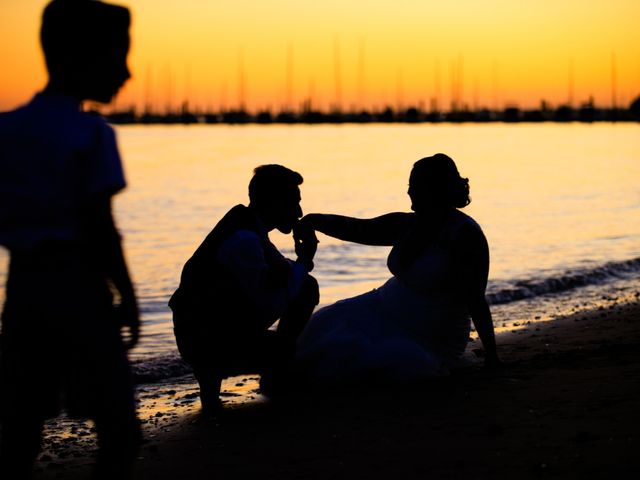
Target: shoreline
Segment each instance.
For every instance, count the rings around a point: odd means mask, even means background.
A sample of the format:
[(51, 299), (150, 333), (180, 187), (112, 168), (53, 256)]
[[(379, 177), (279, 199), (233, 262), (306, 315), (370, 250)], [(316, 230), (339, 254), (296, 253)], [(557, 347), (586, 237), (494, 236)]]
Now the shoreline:
[[(164, 383), (142, 385), (138, 388), (139, 412), (145, 440), (140, 452), (136, 478), (172, 479), (211, 478), (222, 476), (238, 478), (373, 478), (391, 476), (403, 478), (606, 478), (615, 473), (640, 472), (635, 459), (640, 443), (640, 412), (636, 406), (640, 396), (640, 291), (634, 300), (529, 325), (498, 335), (499, 350), (506, 367), (496, 372), (474, 367), (420, 386), (395, 387), (369, 392), (303, 395), (271, 401), (257, 392), (257, 376), (234, 377), (223, 384), (224, 413), (214, 422), (200, 419), (197, 388), (190, 374)], [(89, 423), (73, 423), (64, 417), (48, 422), (42, 452), (34, 474), (36, 479), (85, 478), (89, 475), (96, 443)]]

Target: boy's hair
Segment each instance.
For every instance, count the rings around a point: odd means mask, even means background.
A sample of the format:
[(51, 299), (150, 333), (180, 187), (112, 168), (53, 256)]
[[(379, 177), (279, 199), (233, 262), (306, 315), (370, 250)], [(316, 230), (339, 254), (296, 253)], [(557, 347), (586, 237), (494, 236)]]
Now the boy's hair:
[(260, 203), (271, 202), (280, 198), (288, 197), (293, 189), (297, 187), (303, 183), (303, 178), (300, 174), (281, 165), (273, 164), (259, 166), (255, 168), (253, 176), (249, 184), (249, 198), (252, 203)]
[(40, 38), (48, 71), (52, 73), (74, 71), (89, 62), (96, 60), (100, 53), (111, 48), (114, 39), (127, 35), (131, 20), (129, 10), (124, 7), (105, 3), (95, 0), (52, 0), (44, 9), (40, 34)]

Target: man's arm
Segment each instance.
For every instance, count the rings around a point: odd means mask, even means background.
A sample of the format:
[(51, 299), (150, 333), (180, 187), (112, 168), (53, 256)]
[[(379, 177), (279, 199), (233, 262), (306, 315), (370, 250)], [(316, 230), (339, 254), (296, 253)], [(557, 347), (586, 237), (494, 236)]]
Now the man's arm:
[(318, 239), (317, 238), (314, 229), (308, 224), (299, 221), (293, 230), (293, 234), (295, 250), (297, 257), (296, 261), (302, 263), (309, 273), (313, 270), (314, 266), (313, 260), (317, 250)]
[(217, 258), (220, 263), (225, 266), (237, 286), (243, 290), (247, 297), (271, 322), (267, 327), (271, 325), (287, 308), (292, 298), (296, 296), (300, 289), (308, 271), (302, 263), (291, 261), (282, 256), (274, 246), (260, 238), (254, 231), (241, 230), (236, 232), (224, 241), (217, 252)]

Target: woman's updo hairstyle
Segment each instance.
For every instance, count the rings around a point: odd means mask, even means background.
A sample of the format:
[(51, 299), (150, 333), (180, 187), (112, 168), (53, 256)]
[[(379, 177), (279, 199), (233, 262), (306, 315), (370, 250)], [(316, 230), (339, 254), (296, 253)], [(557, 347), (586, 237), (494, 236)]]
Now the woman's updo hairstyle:
[(440, 153), (420, 159), (414, 164), (410, 175), (409, 186), (409, 194), (413, 203), (413, 209), (417, 211), (425, 207), (429, 208), (436, 207), (449, 207), (462, 208), (468, 205), (471, 201), (469, 194), (469, 182), (468, 178), (461, 177), (453, 160), (445, 154)]

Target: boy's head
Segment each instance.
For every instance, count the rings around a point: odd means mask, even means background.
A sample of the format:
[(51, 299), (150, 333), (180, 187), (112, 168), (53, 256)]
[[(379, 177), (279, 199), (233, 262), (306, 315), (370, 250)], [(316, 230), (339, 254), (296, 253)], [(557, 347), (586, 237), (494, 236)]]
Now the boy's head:
[(45, 9), (42, 17), (41, 42), (49, 75), (50, 83), (82, 100), (93, 100), (106, 103), (111, 100), (130, 75), (127, 64), (127, 56), (129, 48), (129, 37), (130, 15), (128, 9), (94, 0), (52, 0)]

